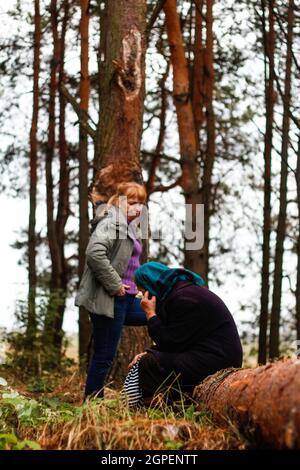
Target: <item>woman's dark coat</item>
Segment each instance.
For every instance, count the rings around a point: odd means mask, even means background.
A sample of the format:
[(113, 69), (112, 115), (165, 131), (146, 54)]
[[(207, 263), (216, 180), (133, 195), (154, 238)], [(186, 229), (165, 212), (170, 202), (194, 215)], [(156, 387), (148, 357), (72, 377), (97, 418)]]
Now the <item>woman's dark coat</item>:
[(146, 395), (154, 392), (153, 388), (159, 385), (163, 376), (173, 371), (179, 375), (180, 384), (187, 389), (193, 387), (209, 375), (221, 369), (229, 367), (241, 367), (243, 356), (242, 348), (236, 325), (232, 316), (225, 304), (218, 296), (205, 287), (199, 286), (189, 281), (178, 281), (170, 293), (162, 303), (156, 316), (151, 318), (148, 322), (148, 331), (155, 344), (148, 352), (152, 353), (142, 357), (140, 364), (140, 384)]

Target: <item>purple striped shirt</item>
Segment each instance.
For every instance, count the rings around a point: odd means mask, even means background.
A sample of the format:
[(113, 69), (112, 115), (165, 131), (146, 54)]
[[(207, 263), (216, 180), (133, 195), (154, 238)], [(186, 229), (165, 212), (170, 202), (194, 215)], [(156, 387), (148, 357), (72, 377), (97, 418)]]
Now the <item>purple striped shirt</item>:
[(139, 260), (142, 250), (142, 246), (139, 240), (135, 238), (134, 242), (132, 254), (128, 264), (127, 269), (123, 276), (122, 277), (122, 283), (130, 286), (130, 288), (125, 290), (127, 293), (132, 294), (137, 294), (138, 290), (136, 285), (133, 280), (133, 275), (136, 270), (140, 265), (140, 260)]

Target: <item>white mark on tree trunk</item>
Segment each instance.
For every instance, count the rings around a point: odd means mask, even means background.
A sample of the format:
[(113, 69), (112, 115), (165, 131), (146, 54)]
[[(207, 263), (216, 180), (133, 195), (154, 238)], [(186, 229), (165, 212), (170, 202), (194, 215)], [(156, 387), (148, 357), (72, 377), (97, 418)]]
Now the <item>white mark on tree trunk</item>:
[(142, 40), (140, 30), (133, 28), (125, 36), (122, 41), (122, 57), (120, 61), (116, 60), (113, 61), (118, 73), (118, 84), (124, 92), (125, 98), (128, 101), (132, 101), (139, 93), (142, 81), (141, 74)]

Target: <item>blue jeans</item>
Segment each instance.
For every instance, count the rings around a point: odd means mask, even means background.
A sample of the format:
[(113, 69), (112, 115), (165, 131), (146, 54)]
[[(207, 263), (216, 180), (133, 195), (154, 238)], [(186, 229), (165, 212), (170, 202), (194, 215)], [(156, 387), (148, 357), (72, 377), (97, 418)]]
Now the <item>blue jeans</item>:
[(140, 299), (136, 298), (134, 294), (127, 293), (123, 296), (115, 296), (114, 301), (114, 319), (101, 315), (90, 313), (90, 317), (92, 325), (92, 329), (94, 349), (87, 377), (85, 389), (85, 397), (95, 395), (99, 397), (103, 397), (103, 390), (105, 379), (111, 366), (116, 353), (122, 330), (124, 325), (133, 326), (143, 326), (147, 324), (147, 320), (145, 314), (140, 305)]

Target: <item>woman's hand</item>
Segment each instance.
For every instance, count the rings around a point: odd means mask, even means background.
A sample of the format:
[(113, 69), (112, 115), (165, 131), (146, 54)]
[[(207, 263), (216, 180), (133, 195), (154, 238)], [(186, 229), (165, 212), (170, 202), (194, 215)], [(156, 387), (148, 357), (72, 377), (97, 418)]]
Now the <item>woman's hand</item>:
[(128, 366), (128, 370), (129, 369), (144, 355), (148, 353), (146, 351), (141, 353), (140, 353), (135, 356), (133, 360), (132, 360)]
[(126, 293), (126, 289), (130, 288), (130, 286), (125, 284), (123, 284), (121, 288), (119, 290), (115, 295), (118, 296), (124, 296)]
[(156, 311), (156, 297), (154, 296), (151, 297), (151, 299), (149, 299), (149, 292), (147, 291), (145, 291), (144, 295), (141, 301), (141, 306), (144, 311), (147, 318), (147, 320), (148, 320), (154, 316), (156, 316), (155, 309)]

